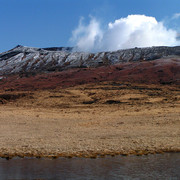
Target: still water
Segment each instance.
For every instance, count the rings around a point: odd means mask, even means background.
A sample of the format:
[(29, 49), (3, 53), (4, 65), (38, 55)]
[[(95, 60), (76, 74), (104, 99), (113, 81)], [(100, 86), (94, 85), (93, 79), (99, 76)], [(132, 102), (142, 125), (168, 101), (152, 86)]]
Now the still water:
[(23, 159), (17, 158), (9, 160), (4, 159), (0, 159), (0, 179), (38, 179), (53, 179), (51, 180), (60, 179), (70, 179), (74, 180), (79, 179), (123, 179), (127, 180), (136, 179), (134, 180), (142, 179), (146, 180), (151, 179), (174, 180), (180, 180), (180, 153), (166, 153), (164, 154), (160, 154), (144, 156), (129, 156), (125, 157), (121, 156), (109, 157), (93, 159), (77, 158), (68, 159), (64, 158), (52, 159), (54, 160), (46, 159)]

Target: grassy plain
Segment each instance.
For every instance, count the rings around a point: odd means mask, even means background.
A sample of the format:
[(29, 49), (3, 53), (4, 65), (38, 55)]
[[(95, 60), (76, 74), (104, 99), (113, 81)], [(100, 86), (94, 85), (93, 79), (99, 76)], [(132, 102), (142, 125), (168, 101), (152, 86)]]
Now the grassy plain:
[(61, 156), (68, 157), (78, 156), (79, 157), (93, 157), (109, 155), (123, 154), (121, 155), (135, 154), (139, 155), (151, 153), (180, 151), (180, 87), (167, 85), (146, 85), (115, 82), (104, 82), (100, 83), (89, 84), (66, 88), (59, 88), (52, 90), (24, 91), (0, 91), (0, 156), (9, 158), (14, 156), (57, 157)]

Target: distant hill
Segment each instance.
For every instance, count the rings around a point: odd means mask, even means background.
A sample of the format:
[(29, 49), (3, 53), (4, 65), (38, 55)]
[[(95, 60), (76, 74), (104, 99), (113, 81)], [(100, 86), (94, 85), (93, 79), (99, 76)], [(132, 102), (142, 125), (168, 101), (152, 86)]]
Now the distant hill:
[(32, 48), (19, 45), (14, 48), (6, 52), (0, 53), (0, 76), (23, 73), (40, 73), (45, 72), (43, 73), (58, 71), (62, 71), (67, 69), (76, 68), (91, 68), (103, 66), (107, 66), (116, 64), (120, 64), (130, 62), (140, 62), (154, 60), (171, 56), (180, 56), (180, 46), (174, 47), (160, 47), (138, 48), (128, 49), (109, 52), (88, 53), (86, 52), (74, 52), (72, 47), (61, 47), (39, 48)]

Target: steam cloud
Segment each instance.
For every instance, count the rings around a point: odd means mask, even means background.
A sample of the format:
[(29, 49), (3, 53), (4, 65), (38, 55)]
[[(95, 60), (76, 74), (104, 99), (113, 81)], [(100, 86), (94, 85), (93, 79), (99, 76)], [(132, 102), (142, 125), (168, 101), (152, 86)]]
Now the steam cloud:
[(83, 18), (81, 18), (78, 26), (72, 33), (71, 41), (76, 44), (76, 50), (81, 51), (91, 51), (95, 52), (100, 51), (112, 51), (116, 50), (136, 47), (140, 47), (163, 46), (175, 46), (180, 44), (180, 41), (177, 40), (177, 32), (172, 29), (168, 29), (164, 26), (163, 22), (159, 22), (153, 17), (142, 15), (130, 15), (125, 18), (120, 18), (114, 22), (110, 22), (105, 30), (102, 30), (101, 25), (96, 19), (92, 17), (88, 25), (83, 24)]

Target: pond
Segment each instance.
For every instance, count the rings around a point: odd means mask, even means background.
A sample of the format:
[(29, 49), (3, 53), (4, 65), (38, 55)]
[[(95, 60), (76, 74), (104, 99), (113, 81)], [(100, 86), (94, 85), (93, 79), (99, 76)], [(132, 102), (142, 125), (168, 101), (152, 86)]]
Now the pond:
[(0, 159), (0, 179), (54, 179), (88, 179), (123, 179), (127, 180), (136, 179), (134, 180), (143, 179), (157, 179), (176, 180), (180, 180), (180, 153), (164, 153), (166, 154), (161, 154), (138, 156), (130, 155), (132, 156), (116, 156), (114, 157), (108, 156), (104, 158), (91, 159), (81, 158), (74, 158), (70, 159), (64, 158), (52, 159), (47, 159), (23, 158), (25, 159), (18, 158), (14, 158), (10, 160)]

